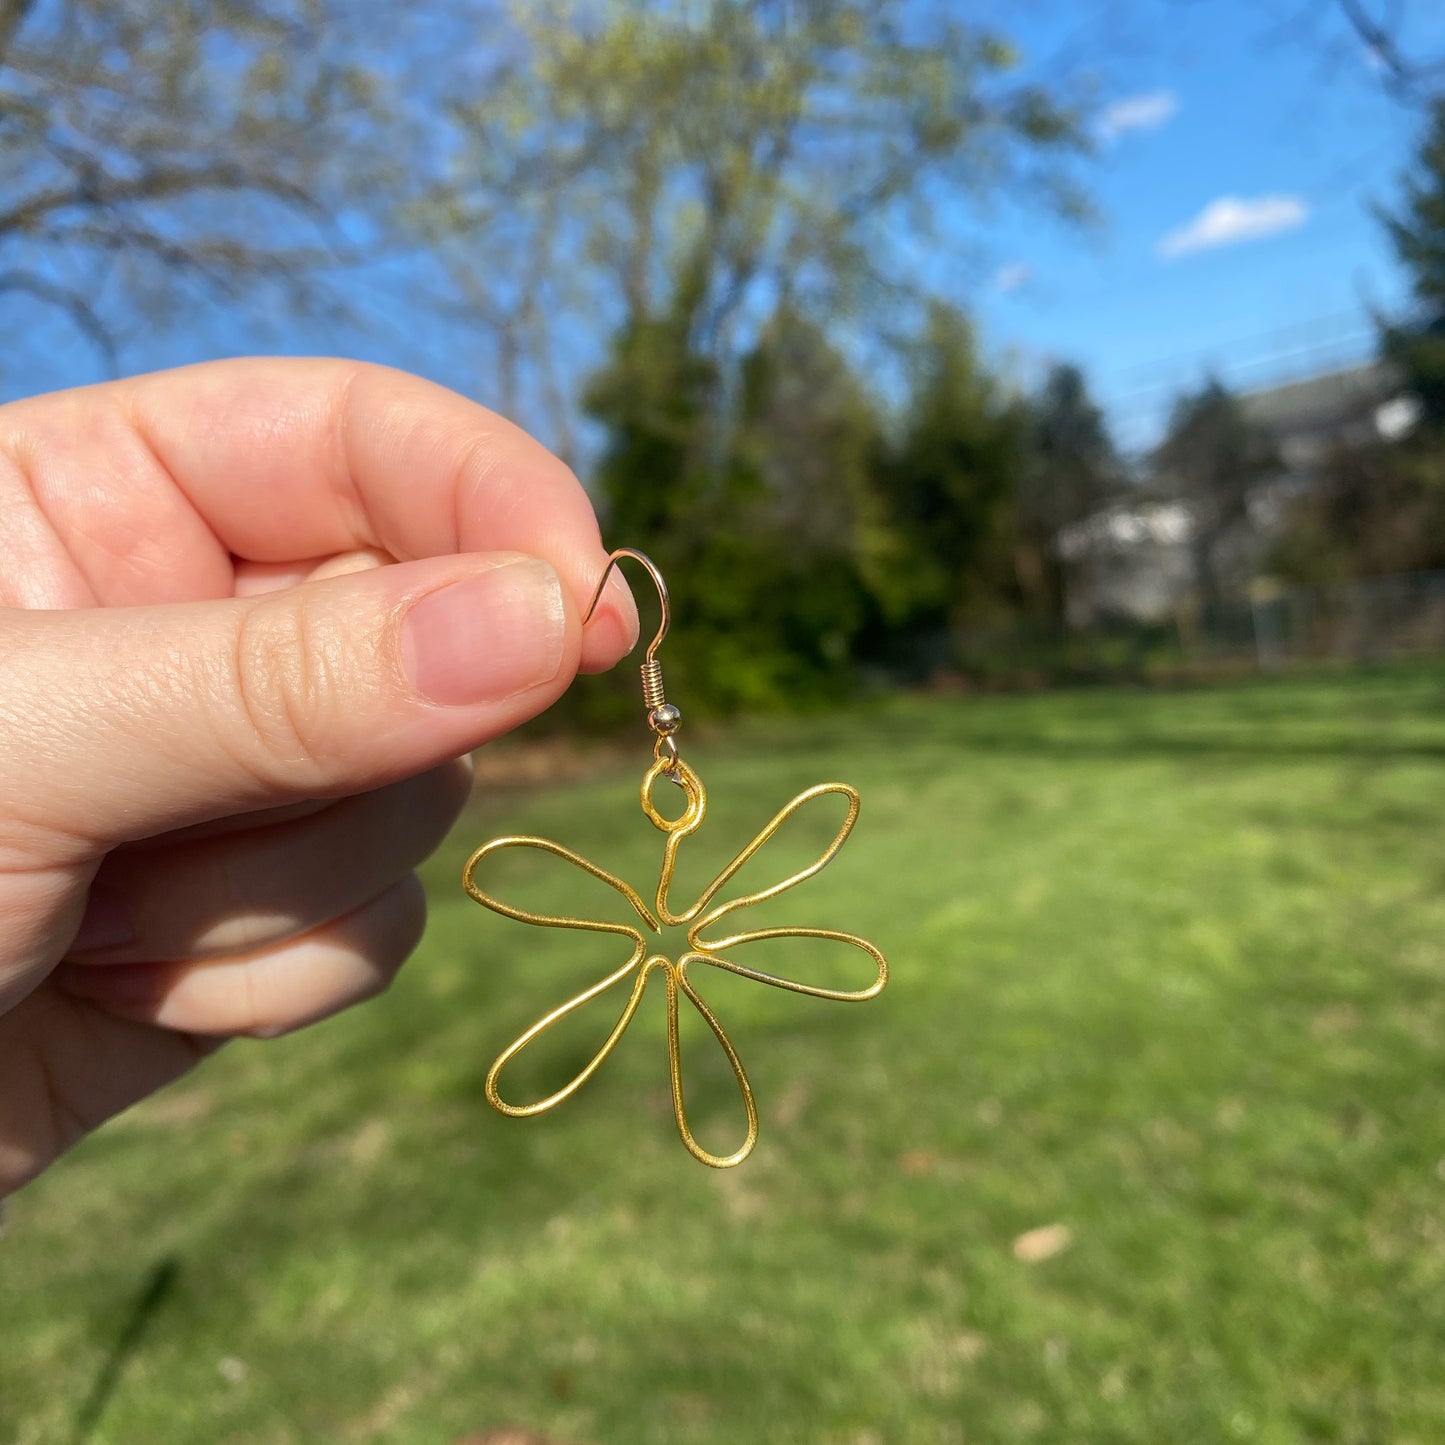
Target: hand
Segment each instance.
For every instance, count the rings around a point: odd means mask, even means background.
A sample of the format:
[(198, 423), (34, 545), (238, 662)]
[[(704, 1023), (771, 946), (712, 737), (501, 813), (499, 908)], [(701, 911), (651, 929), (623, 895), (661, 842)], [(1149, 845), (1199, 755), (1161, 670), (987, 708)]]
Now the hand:
[(453, 394), (404, 374), (343, 362), (263, 360), (212, 364), (0, 407), (0, 1197), (32, 1177), (88, 1129), (179, 1075), (228, 1036), (276, 1036), (380, 992), (421, 935), (425, 900), (411, 870), (445, 834), (466, 796), (465, 753), (550, 705), (580, 669), (608, 668), (632, 645), (637, 623), (630, 596), (616, 575), (584, 636), (579, 617), (606, 562), (589, 502), (569, 470), (514, 426)]

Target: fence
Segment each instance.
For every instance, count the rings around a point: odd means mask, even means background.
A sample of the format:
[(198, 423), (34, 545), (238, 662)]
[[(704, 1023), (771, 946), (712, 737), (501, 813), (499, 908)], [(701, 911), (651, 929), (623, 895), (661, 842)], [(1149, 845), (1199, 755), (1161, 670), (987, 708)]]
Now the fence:
[(1445, 572), (1428, 572), (1362, 580), (1322, 587), (1257, 591), (1254, 602), (1219, 608), (1206, 618), (1194, 607), (1181, 607), (1173, 617), (1149, 623), (1116, 618), (1082, 628), (1012, 619), (966, 626), (924, 641), (915, 675), (959, 673), (977, 682), (1004, 685), (1155, 677), (1179, 671), (1277, 670), (1296, 663), (1335, 660), (1361, 664), (1414, 655), (1445, 654)]
[(1445, 572), (1424, 572), (1361, 580), (1317, 588), (1290, 589), (1256, 600), (1252, 609), (1256, 658), (1261, 669), (1279, 668), (1297, 661), (1336, 659), (1365, 663), (1406, 656), (1445, 653)]

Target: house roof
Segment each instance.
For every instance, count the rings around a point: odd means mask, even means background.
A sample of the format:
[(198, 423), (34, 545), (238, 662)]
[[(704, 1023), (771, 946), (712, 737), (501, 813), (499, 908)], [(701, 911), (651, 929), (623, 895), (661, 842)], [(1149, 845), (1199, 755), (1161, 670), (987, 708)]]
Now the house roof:
[(1241, 404), (1249, 420), (1272, 431), (1277, 437), (1314, 436), (1332, 432), (1371, 416), (1377, 407), (1396, 396), (1402, 383), (1397, 369), (1384, 363), (1373, 362), (1248, 393), (1241, 397)]

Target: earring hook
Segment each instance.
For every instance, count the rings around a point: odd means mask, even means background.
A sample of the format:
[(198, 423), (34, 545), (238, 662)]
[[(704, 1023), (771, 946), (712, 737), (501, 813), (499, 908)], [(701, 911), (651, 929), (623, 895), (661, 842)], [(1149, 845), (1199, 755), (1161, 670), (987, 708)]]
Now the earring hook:
[(671, 619), (669, 594), (666, 584), (658, 567), (647, 555), (636, 549), (620, 548), (611, 553), (582, 621), (584, 626), (590, 619), (597, 606), (609, 576), (623, 558), (629, 558), (638, 562), (646, 569), (657, 590), (661, 605), (661, 615), (658, 631), (646, 650), (645, 661), (649, 663), (655, 662), (655, 655), (669, 628)]
[(678, 777), (679, 757), (674, 735), (681, 725), (681, 711), (666, 701), (661, 666), (655, 655), (669, 628), (671, 619), (670, 599), (666, 584), (658, 567), (647, 555), (635, 549), (621, 548), (611, 553), (582, 621), (584, 625), (592, 616), (611, 572), (624, 557), (635, 560), (646, 569), (657, 590), (661, 605), (661, 616), (657, 633), (648, 647), (641, 668), (642, 695), (648, 723), (656, 735), (655, 756), (675, 781)]

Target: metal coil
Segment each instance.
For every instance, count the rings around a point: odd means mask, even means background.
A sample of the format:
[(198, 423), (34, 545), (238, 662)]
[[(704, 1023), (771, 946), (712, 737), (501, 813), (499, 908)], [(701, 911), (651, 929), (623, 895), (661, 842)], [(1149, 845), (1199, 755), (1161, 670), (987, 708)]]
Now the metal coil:
[(663, 705), (666, 701), (660, 661), (650, 659), (642, 664), (640, 669), (642, 684), (644, 707), (649, 711)]

